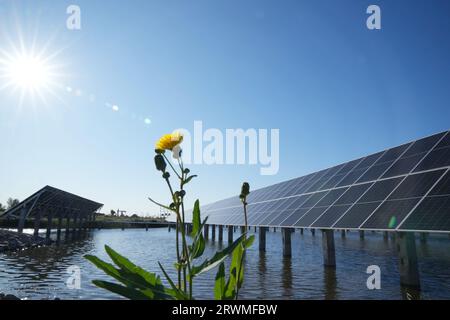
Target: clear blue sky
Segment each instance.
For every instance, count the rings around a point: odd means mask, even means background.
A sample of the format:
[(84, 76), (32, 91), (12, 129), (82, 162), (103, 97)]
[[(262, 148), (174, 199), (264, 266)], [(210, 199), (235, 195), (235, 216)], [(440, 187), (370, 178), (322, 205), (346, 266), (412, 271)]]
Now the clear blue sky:
[[(158, 137), (179, 127), (192, 129), (194, 120), (201, 120), (207, 128), (280, 128), (280, 170), (276, 176), (260, 176), (258, 166), (191, 166), (192, 171), (200, 175), (189, 187), (189, 202), (198, 196), (204, 204), (238, 193), (242, 181), (248, 181), (256, 188), (302, 175), (426, 135), (449, 129), (450, 102), (450, 2), (445, 0), (425, 1), (379, 1), (350, 0), (332, 1), (216, 0), (162, 1), (44, 0), (15, 1), (0, 0), (0, 49), (10, 50), (11, 42), (18, 46), (20, 26), (25, 45), (30, 46), (34, 38), (38, 49), (48, 43), (47, 52), (51, 53), (64, 48), (51, 62), (59, 65), (64, 76), (55, 92), (58, 98), (46, 93), (46, 101), (26, 99), (19, 105), (18, 93), (6, 88), (0, 92), (0, 203), (10, 196), (22, 199), (47, 184), (105, 203), (105, 210), (120, 208), (130, 211), (156, 213), (146, 197), (150, 195), (162, 201), (168, 198), (164, 183), (152, 165), (154, 143)], [(66, 6), (77, 3), (82, 9), (82, 31), (66, 30)], [(371, 31), (366, 28), (366, 8), (371, 4), (380, 5), (382, 12), (382, 30)], [(66, 85), (83, 90), (80, 97), (65, 92)], [(118, 104), (120, 112), (113, 112), (105, 103)], [(149, 117), (153, 123), (146, 125), (143, 119)], [(88, 94), (95, 94), (95, 101), (89, 101)]]

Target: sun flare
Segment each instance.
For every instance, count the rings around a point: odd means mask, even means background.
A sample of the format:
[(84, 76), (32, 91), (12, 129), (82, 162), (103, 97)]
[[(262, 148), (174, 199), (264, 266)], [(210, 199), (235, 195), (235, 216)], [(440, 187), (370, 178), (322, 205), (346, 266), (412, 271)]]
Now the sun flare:
[(36, 56), (26, 55), (20, 55), (15, 57), (6, 63), (5, 74), (6, 77), (12, 86), (28, 90), (38, 90), (48, 86), (51, 80), (51, 76), (50, 67), (46, 64), (44, 60)]
[(36, 51), (33, 46), (31, 50), (27, 50), (26, 46), (21, 45), (19, 48), (11, 44), (10, 50), (0, 49), (0, 91), (9, 89), (13, 95), (19, 94), (19, 105), (26, 101), (37, 102), (36, 97), (47, 105), (47, 97), (49, 94), (58, 98), (57, 93), (59, 87), (61, 87), (62, 76), (60, 66), (56, 64), (54, 58), (60, 52), (50, 53), (46, 52), (46, 46), (40, 51)]

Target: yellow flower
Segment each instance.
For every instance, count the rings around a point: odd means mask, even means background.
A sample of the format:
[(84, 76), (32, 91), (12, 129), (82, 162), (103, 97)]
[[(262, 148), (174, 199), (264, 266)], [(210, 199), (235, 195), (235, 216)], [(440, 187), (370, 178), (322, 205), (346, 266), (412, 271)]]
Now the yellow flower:
[(183, 136), (178, 132), (176, 132), (171, 134), (167, 134), (160, 138), (156, 144), (156, 150), (168, 150), (172, 151), (172, 149), (178, 145), (183, 141)]

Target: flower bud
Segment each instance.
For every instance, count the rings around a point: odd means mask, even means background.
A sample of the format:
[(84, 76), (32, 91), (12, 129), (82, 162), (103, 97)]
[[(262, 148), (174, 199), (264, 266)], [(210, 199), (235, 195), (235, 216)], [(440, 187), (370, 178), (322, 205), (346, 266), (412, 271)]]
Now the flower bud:
[(164, 158), (161, 154), (157, 154), (154, 159), (156, 168), (159, 171), (165, 172), (166, 168), (166, 163)]
[(250, 191), (250, 188), (249, 183), (245, 182), (244, 182), (242, 186), (240, 198), (242, 199), (249, 195)]

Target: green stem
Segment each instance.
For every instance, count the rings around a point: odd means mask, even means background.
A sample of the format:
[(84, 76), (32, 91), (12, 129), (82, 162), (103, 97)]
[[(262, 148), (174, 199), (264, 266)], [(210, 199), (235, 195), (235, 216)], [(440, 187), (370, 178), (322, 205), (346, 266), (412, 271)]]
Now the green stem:
[(239, 286), (241, 271), (243, 267), (243, 263), (245, 256), (246, 250), (245, 243), (247, 239), (248, 222), (247, 219), (247, 207), (246, 196), (243, 200), (244, 214), (244, 222), (245, 226), (243, 251), (239, 265), (239, 269), (237, 273), (236, 292), (236, 294), (235, 299), (238, 300), (239, 292)]
[(175, 174), (176, 174), (179, 179), (181, 179), (180, 175), (178, 173), (173, 166), (171, 162), (167, 157), (164, 152), (163, 154), (162, 152), (162, 154), (166, 161), (172, 169)]
[[(185, 230), (186, 232), (185, 225), (185, 214), (184, 201), (184, 197), (182, 197), (181, 200), (181, 207), (182, 215), (183, 227), (182, 234), (185, 258), (187, 262), (187, 265), (189, 277), (188, 281), (189, 283), (189, 298), (192, 299), (193, 282), (190, 261), (188, 246), (187, 244)], [(180, 190), (183, 191), (184, 189), (185, 176), (183, 162), (182, 164), (182, 160), (178, 159), (178, 163), (180, 167), (181, 171), (182, 177), (180, 181)]]
[[(177, 267), (178, 285), (179, 288), (181, 288), (181, 270), (178, 266), (181, 266), (180, 252), (179, 247), (179, 231), (180, 219), (179, 208), (177, 205), (177, 208), (175, 212), (177, 216), (176, 225), (176, 251), (178, 267)], [(176, 200), (174, 194), (169, 178), (165, 178), (166, 181), (172, 196), (173, 201), (175, 201)]]

